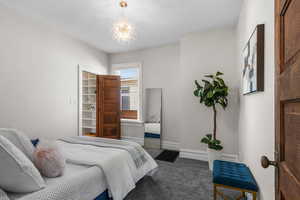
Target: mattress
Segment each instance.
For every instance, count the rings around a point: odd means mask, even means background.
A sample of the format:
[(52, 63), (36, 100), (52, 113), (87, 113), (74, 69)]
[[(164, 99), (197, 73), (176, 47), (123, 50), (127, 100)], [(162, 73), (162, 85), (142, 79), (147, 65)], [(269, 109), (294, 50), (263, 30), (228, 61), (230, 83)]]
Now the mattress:
[(20, 194), (8, 193), (10, 200), (91, 200), (95, 199), (98, 195), (102, 193), (107, 189), (107, 185), (104, 174), (99, 167), (90, 167), (79, 165), (67, 164), (66, 167), (65, 173), (63, 176), (56, 178), (45, 178), (45, 180), (47, 187), (37, 192), (25, 194)]
[(145, 125), (145, 133), (160, 134), (161, 130), (160, 123), (147, 123), (143, 124)]

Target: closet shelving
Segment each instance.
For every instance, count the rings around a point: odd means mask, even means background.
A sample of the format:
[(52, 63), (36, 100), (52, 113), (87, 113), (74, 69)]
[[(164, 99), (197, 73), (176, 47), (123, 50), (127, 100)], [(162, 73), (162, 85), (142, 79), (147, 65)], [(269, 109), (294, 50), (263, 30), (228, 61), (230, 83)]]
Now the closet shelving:
[(121, 139), (120, 132), (120, 76), (112, 75), (101, 75), (89, 72), (83, 68), (85, 67), (78, 66), (79, 91), (79, 107), (78, 105), (79, 113), (79, 129), (78, 134), (81, 136), (92, 136), (116, 139)]
[(87, 72), (84, 71), (82, 74), (82, 108), (81, 119), (82, 128), (82, 135), (95, 136), (96, 136), (96, 96), (97, 86), (96, 82), (98, 77), (94, 74)]

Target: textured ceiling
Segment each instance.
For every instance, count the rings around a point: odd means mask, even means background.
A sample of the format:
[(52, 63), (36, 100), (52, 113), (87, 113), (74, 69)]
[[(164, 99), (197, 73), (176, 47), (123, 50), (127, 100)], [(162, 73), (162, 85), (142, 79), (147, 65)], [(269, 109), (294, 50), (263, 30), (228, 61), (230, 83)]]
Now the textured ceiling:
[(185, 34), (198, 31), (203, 31), (214, 28), (235, 25), (239, 15), (242, 0), (128, 0), (129, 7), (126, 10), (125, 14), (136, 27), (137, 35), (135, 40), (128, 44), (120, 44), (116, 41), (112, 39), (112, 23), (121, 16), (121, 11), (118, 5), (118, 0), (0, 0), (0, 2), (23, 13), (56, 26), (63, 31), (96, 47), (110, 53), (126, 51), (162, 45), (177, 42)]

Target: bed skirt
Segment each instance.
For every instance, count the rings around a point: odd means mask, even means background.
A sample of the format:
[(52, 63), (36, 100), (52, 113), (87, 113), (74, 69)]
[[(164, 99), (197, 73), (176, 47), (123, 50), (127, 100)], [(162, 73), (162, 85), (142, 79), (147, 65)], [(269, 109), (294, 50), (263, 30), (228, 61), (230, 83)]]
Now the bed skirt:
[(154, 133), (145, 132), (144, 135), (145, 138), (152, 138), (159, 139), (161, 137), (160, 134)]
[(96, 198), (95, 200), (111, 200), (113, 199), (109, 198), (108, 190), (107, 190), (102, 193), (97, 197)]

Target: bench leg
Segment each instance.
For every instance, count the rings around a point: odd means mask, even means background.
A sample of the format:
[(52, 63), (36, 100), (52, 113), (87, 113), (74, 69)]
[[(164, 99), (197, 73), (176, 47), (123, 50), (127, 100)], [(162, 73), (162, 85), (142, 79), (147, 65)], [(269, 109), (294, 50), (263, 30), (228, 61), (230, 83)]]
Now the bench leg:
[(241, 195), (235, 200), (244, 200), (246, 196), (245, 192), (243, 191), (242, 190)]
[(214, 183), (214, 189), (213, 194), (214, 192), (213, 196), (214, 195), (213, 199), (216, 200), (217, 200), (217, 187)]
[(253, 197), (253, 200), (256, 200), (256, 192), (254, 192), (252, 193)]

